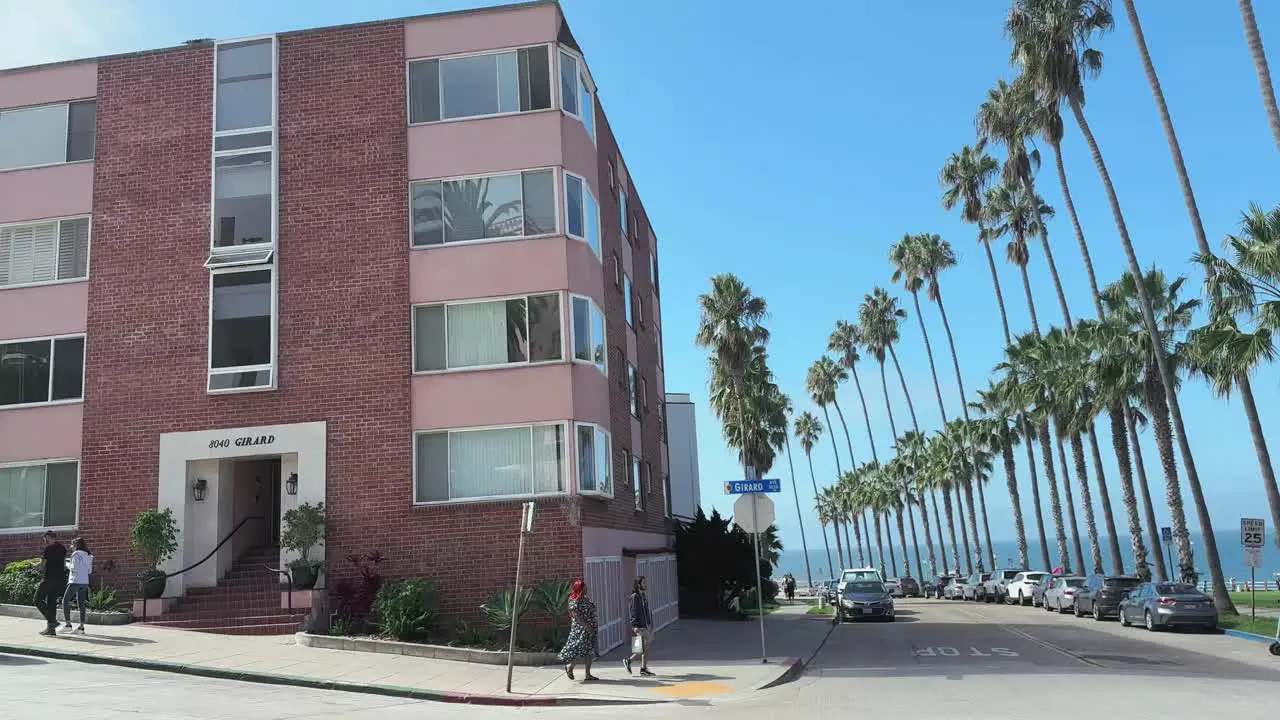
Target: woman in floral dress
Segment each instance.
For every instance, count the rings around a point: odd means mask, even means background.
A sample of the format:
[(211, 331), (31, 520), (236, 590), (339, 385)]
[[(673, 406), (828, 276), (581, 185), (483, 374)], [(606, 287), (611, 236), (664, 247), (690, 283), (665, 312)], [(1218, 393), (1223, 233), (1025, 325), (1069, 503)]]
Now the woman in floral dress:
[(599, 679), (591, 674), (591, 664), (597, 653), (598, 624), (595, 605), (586, 595), (585, 581), (579, 577), (572, 585), (568, 607), (571, 625), (565, 645), (559, 654), (559, 659), (565, 663), (565, 672), (569, 679), (575, 679), (574, 670), (576, 664), (580, 659), (584, 664), (585, 673), (583, 681), (591, 681)]

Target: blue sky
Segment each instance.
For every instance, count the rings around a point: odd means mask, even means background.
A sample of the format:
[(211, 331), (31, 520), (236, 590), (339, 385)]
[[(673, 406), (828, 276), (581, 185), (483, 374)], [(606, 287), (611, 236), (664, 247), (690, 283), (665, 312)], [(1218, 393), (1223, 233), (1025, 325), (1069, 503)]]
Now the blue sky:
[[(972, 229), (940, 208), (937, 172), (948, 154), (973, 141), (973, 112), (997, 77), (1012, 78), (1001, 25), (1008, 3), (794, 1), (781, 6), (764, 0), (564, 0), (565, 11), (600, 89), (601, 99), (659, 238), (668, 391), (691, 393), (697, 405), (704, 505), (729, 509), (720, 484), (741, 474), (708, 408), (705, 352), (693, 347), (698, 298), (715, 272), (735, 272), (770, 303), (771, 366), (800, 411), (811, 406), (802, 387), (806, 367), (821, 354), (835, 320), (853, 318), (862, 296), (877, 284), (889, 287), (888, 245), (906, 232), (937, 232), (952, 242), (962, 262), (942, 279), (967, 390), (983, 387), (1003, 344), (989, 274)], [(1251, 202), (1274, 205), (1280, 183), (1280, 154), (1271, 140), (1235, 4), (1171, 0), (1140, 4), (1147, 40), (1168, 99), (1211, 243), (1237, 228), (1239, 212)], [(223, 38), (493, 4), (478, 2), (372, 0), (368, 2), (224, 0), (213, 5), (150, 0), (48, 0), (0, 7), (0, 68), (175, 43), (198, 37)], [(1155, 107), (1121, 10), (1115, 32), (1098, 43), (1106, 58), (1102, 77), (1088, 86), (1086, 110), (1114, 178), (1141, 262), (1192, 275), (1188, 293), (1200, 292), (1194, 269), (1185, 263), (1195, 246)], [(1241, 515), (1266, 515), (1256, 461), (1240, 405), (1215, 399), (1201, 383), (1189, 381), (1181, 397), (1217, 530), (1232, 531)], [(1077, 130), (1069, 123), (1063, 150), (1072, 191), (1101, 282), (1110, 282), (1125, 268), (1103, 191)], [(1074, 316), (1091, 315), (1087, 282), (1051, 165), (1038, 185), (1047, 202), (1061, 211), (1049, 230)], [(940, 424), (915, 314), (905, 324), (900, 354), (923, 430)], [(1269, 368), (1254, 383), (1273, 452), (1280, 452), (1279, 373)], [(940, 320), (931, 307), (924, 312), (951, 416), (959, 409)], [(1041, 323), (1062, 321), (1040, 250), (1033, 244), (1031, 271)], [(862, 375), (881, 458), (891, 440), (874, 367), (866, 365)], [(1001, 262), (1001, 279), (1015, 332), (1030, 329), (1017, 274)], [(870, 459), (856, 394), (850, 385), (840, 395), (859, 461)], [(1002, 475), (987, 491), (994, 538), (1012, 535)], [(1280, 7), (1255, 4), (1264, 40), (1280, 53)], [(791, 498), (783, 495), (778, 518), (785, 543), (798, 550), (797, 520)], [(1143, 438), (1158, 512), (1163, 521), (1163, 487), (1149, 430)], [(826, 440), (813, 454), (820, 485), (835, 476), (831, 450)], [(900, 430), (910, 423), (900, 392), (892, 387), (894, 410)], [(811, 505), (802, 462), (802, 506)], [(1114, 462), (1108, 475), (1119, 512)], [(771, 472), (789, 484), (787, 464)]]

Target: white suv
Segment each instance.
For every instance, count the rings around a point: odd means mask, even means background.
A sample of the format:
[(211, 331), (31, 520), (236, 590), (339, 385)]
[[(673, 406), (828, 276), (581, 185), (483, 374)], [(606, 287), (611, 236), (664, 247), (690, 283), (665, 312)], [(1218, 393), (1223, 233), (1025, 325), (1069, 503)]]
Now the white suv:
[(1033, 604), (1037, 588), (1042, 592), (1050, 577), (1049, 573), (1036, 571), (1025, 571), (1017, 574), (1008, 584), (1006, 588), (1006, 595), (1009, 602), (1021, 605), (1029, 605)]

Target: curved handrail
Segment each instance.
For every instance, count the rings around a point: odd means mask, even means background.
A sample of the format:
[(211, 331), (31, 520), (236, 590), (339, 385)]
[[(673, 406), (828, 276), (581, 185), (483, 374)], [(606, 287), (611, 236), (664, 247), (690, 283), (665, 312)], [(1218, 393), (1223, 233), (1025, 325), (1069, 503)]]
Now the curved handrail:
[(203, 558), (199, 561), (183, 569), (165, 575), (166, 579), (174, 577), (185, 573), (199, 566), (214, 556), (222, 546), (226, 544), (245, 524), (252, 520), (265, 520), (265, 516), (250, 516), (245, 518), (239, 523)]

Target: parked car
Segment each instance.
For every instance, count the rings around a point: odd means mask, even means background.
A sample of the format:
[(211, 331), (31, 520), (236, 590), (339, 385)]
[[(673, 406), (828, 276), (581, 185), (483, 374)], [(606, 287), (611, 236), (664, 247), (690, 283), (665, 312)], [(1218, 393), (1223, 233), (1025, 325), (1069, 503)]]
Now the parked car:
[(975, 572), (967, 579), (963, 588), (962, 599), (980, 601), (984, 600), (985, 594), (985, 583), (991, 578), (991, 573), (983, 572)]
[(901, 582), (899, 578), (891, 577), (884, 582), (886, 589), (893, 597), (905, 597), (901, 586)]
[(943, 599), (945, 595), (945, 588), (953, 576), (949, 574), (940, 574), (928, 583), (925, 588), (925, 593), (927, 597), (932, 597), (936, 599)]
[(1111, 616), (1119, 614), (1119, 602), (1131, 591), (1143, 582), (1138, 578), (1129, 576), (1111, 576), (1095, 574), (1089, 577), (1084, 585), (1075, 592), (1073, 610), (1077, 618), (1089, 615), (1099, 621)]
[(924, 597), (920, 583), (914, 577), (906, 576), (899, 580), (899, 584), (902, 592), (902, 597), (910, 597), (919, 598)]
[(843, 569), (841, 573), (838, 581), (838, 588), (843, 589), (844, 585), (851, 581), (859, 580), (876, 581), (885, 584), (886, 580), (877, 569), (870, 567), (861, 567), (863, 568)]
[(1053, 578), (1048, 588), (1044, 591), (1043, 606), (1048, 611), (1056, 611), (1060, 613), (1065, 613), (1073, 607), (1075, 592), (1085, 584), (1086, 578), (1079, 576), (1058, 576)]
[(829, 580), (821, 581), (818, 586), (818, 595), (828, 603), (834, 605), (836, 600), (836, 592), (838, 580), (833, 579)]
[(1008, 584), (1006, 591), (1006, 596), (1009, 602), (1013, 602), (1019, 605), (1026, 605), (1031, 604), (1037, 606), (1041, 604), (1037, 598), (1042, 596), (1044, 590), (1043, 585), (1049, 581), (1050, 577), (1049, 573), (1037, 571), (1025, 571), (1017, 574)]
[(1122, 625), (1127, 627), (1136, 622), (1141, 622), (1151, 631), (1178, 626), (1198, 627), (1211, 631), (1216, 630), (1219, 616), (1212, 599), (1190, 584), (1165, 582), (1147, 582), (1140, 585), (1119, 602), (1119, 618)]
[(836, 616), (837, 623), (855, 619), (879, 619), (892, 623), (895, 619), (894, 599), (884, 584), (875, 580), (851, 580), (843, 584)]
[(984, 585), (983, 597), (986, 602), (1006, 602), (1009, 598), (1007, 587), (1011, 581), (1025, 570), (1023, 569), (1006, 568), (992, 573)]
[(948, 583), (943, 590), (943, 597), (948, 600), (963, 600), (967, 583), (967, 578), (955, 577), (948, 578)]

